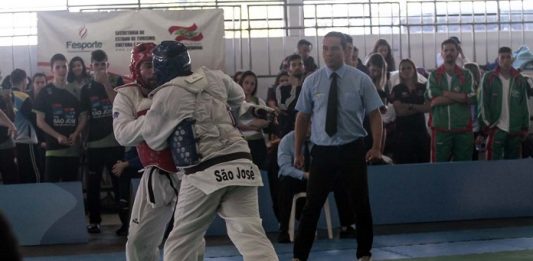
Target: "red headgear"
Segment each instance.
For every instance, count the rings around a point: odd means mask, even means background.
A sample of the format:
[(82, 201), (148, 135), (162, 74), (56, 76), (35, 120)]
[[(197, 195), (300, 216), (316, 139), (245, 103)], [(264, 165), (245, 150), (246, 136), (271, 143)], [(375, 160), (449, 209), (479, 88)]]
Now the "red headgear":
[(147, 61), (152, 61), (152, 51), (157, 45), (153, 43), (142, 43), (137, 45), (132, 49), (131, 54), (131, 60), (129, 69), (133, 80), (136, 80), (140, 84), (144, 86), (145, 84), (140, 74), (140, 63)]

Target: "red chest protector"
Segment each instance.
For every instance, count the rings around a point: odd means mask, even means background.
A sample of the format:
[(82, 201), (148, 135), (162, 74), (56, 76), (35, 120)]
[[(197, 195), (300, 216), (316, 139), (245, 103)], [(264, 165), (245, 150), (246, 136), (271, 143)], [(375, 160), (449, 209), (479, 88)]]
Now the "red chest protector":
[[(144, 141), (136, 146), (140, 161), (144, 167), (151, 166), (155, 166), (158, 168), (170, 173), (174, 173), (178, 171), (177, 170), (173, 161), (171, 151), (167, 148), (161, 151), (156, 151), (151, 149)], [(148, 110), (144, 110), (137, 113), (137, 117), (141, 116), (146, 114)]]

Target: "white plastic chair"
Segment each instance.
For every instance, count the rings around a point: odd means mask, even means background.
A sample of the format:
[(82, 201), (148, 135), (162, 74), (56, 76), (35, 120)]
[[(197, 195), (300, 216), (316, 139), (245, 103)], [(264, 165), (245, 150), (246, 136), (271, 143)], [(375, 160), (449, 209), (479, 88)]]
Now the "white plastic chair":
[[(294, 242), (294, 229), (295, 221), (296, 207), (296, 203), (299, 198), (303, 198), (307, 196), (306, 192), (301, 192), (294, 195), (291, 210), (288, 229), (289, 237), (291, 242)], [(329, 239), (333, 239), (333, 235), (331, 217), (329, 202), (327, 197), (323, 207), (326, 223), (327, 228), (328, 236)]]

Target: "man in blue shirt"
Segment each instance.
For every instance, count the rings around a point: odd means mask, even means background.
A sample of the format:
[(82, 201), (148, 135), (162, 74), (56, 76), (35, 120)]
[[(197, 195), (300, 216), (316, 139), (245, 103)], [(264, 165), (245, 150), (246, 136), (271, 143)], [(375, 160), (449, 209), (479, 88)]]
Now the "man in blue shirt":
[[(304, 153), (304, 165), (301, 169), (294, 167), (294, 131), (291, 131), (282, 138), (279, 144), (277, 155), (277, 160), (279, 167), (278, 197), (280, 230), (278, 237), (278, 243), (290, 243), (289, 232), (289, 223), (292, 201), (295, 194), (306, 191), (307, 181), (306, 181), (309, 176), (309, 169), (310, 157), (309, 152), (312, 146), (308, 139), (309, 134), (306, 137), (303, 149)], [(302, 209), (299, 205), (297, 209)]]
[[(337, 185), (348, 192), (356, 217), (358, 249), (356, 255), (359, 260), (370, 260), (373, 237), (373, 225), (368, 192), (367, 171), (366, 162), (381, 159), (381, 146), (382, 124), (379, 108), (383, 105), (375, 88), (369, 77), (355, 68), (345, 65), (343, 61), (345, 48), (348, 48), (346, 39), (341, 32), (329, 32), (323, 39), (323, 56), (326, 66), (316, 71), (305, 79), (296, 107), (298, 111), (295, 127), (295, 167), (301, 167), (305, 164), (302, 147), (307, 129), (311, 123), (311, 141), (315, 145), (311, 152), (313, 159), (310, 166), (307, 191), (307, 200), (302, 215), (295, 240), (293, 260), (307, 260), (315, 235), (316, 228), (322, 207), (330, 191)], [(362, 138), (367, 135), (362, 123), (365, 115), (369, 116), (374, 144), (366, 154)]]

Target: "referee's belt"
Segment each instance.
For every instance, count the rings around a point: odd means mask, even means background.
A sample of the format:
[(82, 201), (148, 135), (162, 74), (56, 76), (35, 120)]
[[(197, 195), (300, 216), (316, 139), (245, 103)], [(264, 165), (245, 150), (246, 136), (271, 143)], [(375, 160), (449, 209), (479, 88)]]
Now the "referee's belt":
[(247, 159), (252, 160), (252, 157), (250, 153), (246, 152), (235, 152), (237, 153), (233, 153), (220, 156), (212, 158), (202, 162), (199, 164), (195, 166), (187, 168), (184, 169), (185, 173), (185, 175), (188, 175), (193, 174), (199, 171), (202, 171), (212, 166), (222, 163), (234, 160), (241, 159)]

